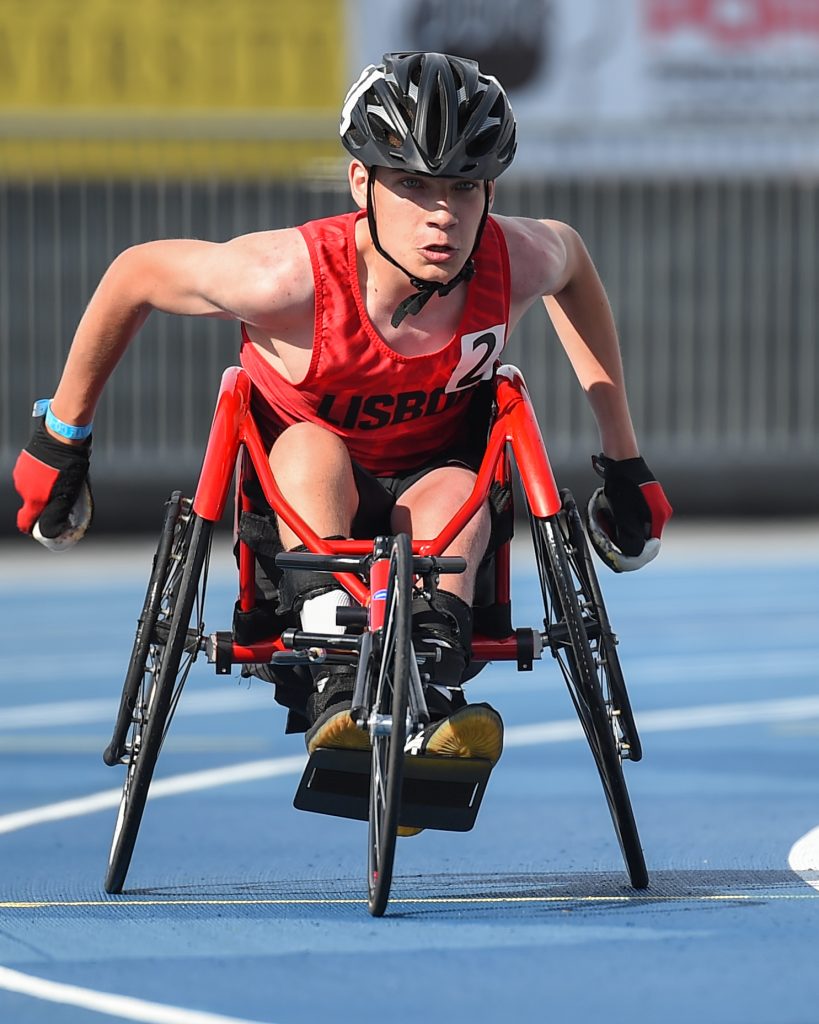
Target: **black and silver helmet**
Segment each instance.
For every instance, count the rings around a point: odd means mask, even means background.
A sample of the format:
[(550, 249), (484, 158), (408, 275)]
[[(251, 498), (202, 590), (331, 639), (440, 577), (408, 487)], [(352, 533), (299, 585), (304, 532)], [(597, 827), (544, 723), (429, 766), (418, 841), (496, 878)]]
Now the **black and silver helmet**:
[(339, 132), (347, 152), (367, 166), (379, 166), (403, 169), (437, 176), (493, 180), (511, 164), (516, 148), (516, 123), (505, 92), (496, 78), (482, 74), (475, 61), (438, 53), (385, 53), (382, 65), (366, 67), (344, 101)]

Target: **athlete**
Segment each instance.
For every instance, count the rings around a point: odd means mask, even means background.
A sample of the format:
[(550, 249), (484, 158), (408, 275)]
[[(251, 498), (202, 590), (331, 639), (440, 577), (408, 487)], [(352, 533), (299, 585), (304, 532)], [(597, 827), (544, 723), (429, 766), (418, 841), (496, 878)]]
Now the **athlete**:
[[(485, 434), (476, 425), (481, 381), (488, 380), (512, 330), (529, 307), (542, 299), (598, 423), (602, 452), (593, 462), (604, 483), (591, 499), (591, 539), (615, 570), (638, 568), (656, 555), (670, 506), (639, 452), (625, 391), (618, 339), (604, 288), (580, 237), (569, 225), (555, 221), (490, 215), (496, 178), (513, 162), (517, 126), (503, 88), (472, 61), (439, 53), (394, 53), (364, 70), (344, 101), (339, 131), (351, 158), (347, 177), (357, 211), (291, 228), (248, 234), (220, 244), (194, 240), (159, 240), (131, 247), (116, 258), (103, 277), (78, 327), (54, 398), (35, 406), (36, 427), (13, 472), (22, 503), (17, 526), (51, 547), (67, 546), (83, 536), (93, 514), (88, 475), (93, 414), (107, 379), (151, 311), (233, 319), (241, 323), (241, 361), (254, 383), (253, 410), (270, 448), (270, 465), (285, 498), (318, 534), (330, 538), (403, 531), (415, 536), (435, 536), (471, 492)], [(434, 601), (418, 599), (413, 605), (414, 637), (439, 648), (426, 693), (433, 722), (414, 742), (421, 752), (499, 759), (503, 722), (487, 704), (466, 704), (461, 685), (468, 667), (476, 573), (483, 557), (496, 543), (503, 502), (488, 503), (445, 552), (466, 558), (467, 572), (445, 577)], [(301, 705), (308, 747), (365, 745), (368, 739), (349, 718), (352, 672), (344, 667), (318, 673)], [(276, 613), (298, 613), (305, 628), (331, 632), (346, 593), (309, 573), (285, 572), (276, 582)], [(270, 513), (277, 544), (291, 550), (300, 540)]]

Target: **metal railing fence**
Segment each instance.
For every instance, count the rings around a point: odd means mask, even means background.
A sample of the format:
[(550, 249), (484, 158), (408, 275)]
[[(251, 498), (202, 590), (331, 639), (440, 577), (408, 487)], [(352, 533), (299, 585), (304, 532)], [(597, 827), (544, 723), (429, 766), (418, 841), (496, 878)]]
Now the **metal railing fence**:
[[(819, 484), (819, 361), (817, 355), (819, 244), (819, 182), (751, 179), (694, 181), (500, 182), (496, 212), (565, 219), (581, 232), (607, 286), (619, 327), (633, 413), (645, 452), (666, 477), (679, 475), (678, 505), (705, 512), (747, 502), (752, 490), (741, 481), (764, 476), (767, 489), (794, 484), (790, 507), (814, 501)], [(124, 247), (149, 238), (183, 236), (222, 240), (247, 231), (285, 226), (350, 208), (350, 199), (338, 185), (302, 182), (262, 184), (153, 181), (64, 183), (0, 183), (0, 466), (4, 483), (0, 501), (10, 504), (9, 469), (28, 434), (31, 400), (51, 394), (81, 312), (107, 264)], [(97, 418), (94, 467), (97, 482), (140, 490), (156, 478), (193, 477), (198, 469), (221, 369), (237, 359), (239, 336), (237, 324), (153, 314), (113, 377)], [(507, 359), (521, 366), (534, 397), (549, 450), (557, 466), (584, 466), (598, 445), (593, 419), (540, 307), (528, 314), (509, 344)], [(764, 511), (758, 486), (755, 503)]]

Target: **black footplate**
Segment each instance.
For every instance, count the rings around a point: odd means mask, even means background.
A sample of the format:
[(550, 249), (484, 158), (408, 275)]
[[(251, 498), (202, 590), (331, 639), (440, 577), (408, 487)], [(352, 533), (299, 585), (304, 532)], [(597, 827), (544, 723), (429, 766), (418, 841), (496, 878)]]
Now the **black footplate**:
[[(491, 763), (484, 759), (455, 758), (426, 755), (407, 755), (404, 761), (404, 774), (399, 825), (417, 828), (467, 832), (473, 828), (491, 770)], [(367, 821), (372, 754), (368, 751), (351, 751), (319, 748), (310, 756), (294, 799), (296, 809)]]

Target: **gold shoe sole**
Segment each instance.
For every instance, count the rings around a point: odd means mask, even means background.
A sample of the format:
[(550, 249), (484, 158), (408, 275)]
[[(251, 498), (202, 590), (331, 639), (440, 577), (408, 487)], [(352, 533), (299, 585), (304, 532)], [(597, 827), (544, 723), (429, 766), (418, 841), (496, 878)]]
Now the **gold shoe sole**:
[(343, 710), (338, 712), (321, 725), (309, 740), (307, 745), (308, 753), (312, 754), (316, 749), (321, 748), (352, 750), (369, 750), (371, 746), (368, 733), (360, 729), (351, 718), (348, 710)]
[(494, 765), (501, 756), (503, 744), (503, 727), (499, 716), (492, 709), (475, 705), (470, 705), (442, 721), (429, 738), (424, 749), (424, 753), (450, 757), (479, 758), (488, 760)]

